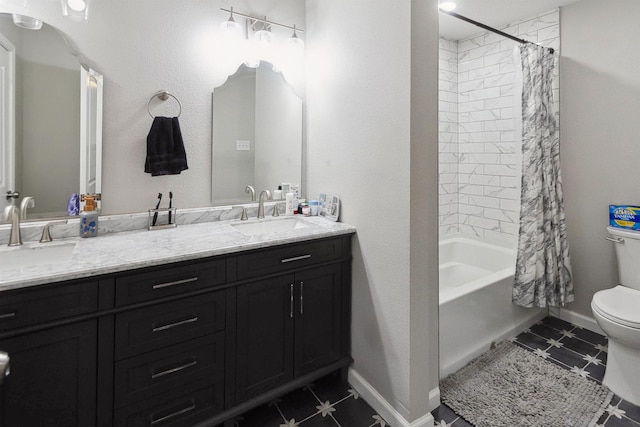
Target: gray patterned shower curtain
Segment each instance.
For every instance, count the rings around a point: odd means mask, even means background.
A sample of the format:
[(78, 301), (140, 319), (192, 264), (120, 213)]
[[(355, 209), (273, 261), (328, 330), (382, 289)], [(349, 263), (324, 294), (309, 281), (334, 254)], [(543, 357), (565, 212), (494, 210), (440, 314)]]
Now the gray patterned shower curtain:
[(532, 44), (522, 44), (520, 48), (522, 71), (522, 176), (520, 225), (516, 269), (512, 297), (513, 303), (526, 307), (540, 307), (564, 305), (573, 301), (573, 287), (565, 220), (560, 163), (559, 137), (553, 105), (552, 85), (554, 64), (554, 55), (548, 49)]

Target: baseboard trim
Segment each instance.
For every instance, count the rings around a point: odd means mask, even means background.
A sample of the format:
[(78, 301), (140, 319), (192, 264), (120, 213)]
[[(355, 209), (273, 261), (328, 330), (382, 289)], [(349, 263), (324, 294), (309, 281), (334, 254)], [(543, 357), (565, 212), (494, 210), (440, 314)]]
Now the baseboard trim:
[(440, 391), (439, 387), (437, 387), (429, 392), (429, 410), (432, 411), (439, 407), (441, 402), (440, 401)]
[(559, 308), (557, 313), (552, 313), (557, 317), (561, 319), (583, 328), (602, 335), (606, 335), (598, 325), (593, 317), (587, 316), (568, 310), (564, 308)]
[[(348, 372), (348, 380), (351, 385), (373, 409), (385, 419), (389, 423), (391, 427), (434, 427), (434, 419), (430, 412), (428, 412), (420, 418), (410, 423), (381, 395), (377, 392), (378, 391), (351, 367)], [(431, 405), (432, 394), (437, 397), (439, 403), (439, 388), (437, 392), (433, 391), (429, 393), (429, 404)]]

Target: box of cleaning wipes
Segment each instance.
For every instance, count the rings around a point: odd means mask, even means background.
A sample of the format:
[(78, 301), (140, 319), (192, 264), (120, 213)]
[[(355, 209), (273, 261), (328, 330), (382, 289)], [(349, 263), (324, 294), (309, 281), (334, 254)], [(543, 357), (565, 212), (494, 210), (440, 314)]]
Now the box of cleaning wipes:
[(616, 205), (609, 205), (609, 212), (610, 226), (635, 230), (640, 230), (640, 206)]

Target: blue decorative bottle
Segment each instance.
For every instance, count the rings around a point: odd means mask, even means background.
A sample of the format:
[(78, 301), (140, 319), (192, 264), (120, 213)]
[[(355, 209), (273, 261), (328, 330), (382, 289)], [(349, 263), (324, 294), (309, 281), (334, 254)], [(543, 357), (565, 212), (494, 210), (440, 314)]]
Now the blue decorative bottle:
[(86, 202), (83, 210), (80, 214), (80, 237), (84, 238), (97, 236), (98, 232), (98, 219), (99, 219), (95, 197), (94, 195), (86, 195), (82, 194), (80, 200)]

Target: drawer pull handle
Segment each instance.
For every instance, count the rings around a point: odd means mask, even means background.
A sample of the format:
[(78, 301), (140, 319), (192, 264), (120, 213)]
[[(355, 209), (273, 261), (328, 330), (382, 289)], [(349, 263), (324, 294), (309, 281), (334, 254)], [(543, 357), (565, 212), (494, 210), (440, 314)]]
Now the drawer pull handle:
[(11, 318), (16, 316), (16, 314), (15, 312), (11, 312), (11, 313), (0, 314), (0, 320)]
[(180, 366), (162, 371), (151, 375), (151, 378), (154, 379), (160, 378), (183, 370), (197, 365), (197, 360), (192, 360), (192, 361)]
[(297, 261), (305, 259), (311, 258), (311, 254), (305, 254), (307, 255), (303, 255), (290, 258), (283, 259), (282, 258), (281, 263), (285, 263)]
[(293, 318), (294, 312), (294, 285), (293, 282), (290, 286), (290, 314), (289, 312), (290, 318)]
[(300, 283), (300, 315), (303, 315), (303, 309), (304, 291), (304, 283), (302, 280)]
[(161, 289), (178, 285), (194, 282), (198, 280), (198, 277), (194, 277), (186, 279), (180, 280), (164, 283), (153, 285), (153, 289)]
[(157, 327), (153, 327), (153, 332), (157, 332), (166, 330), (181, 326), (186, 324), (193, 323), (198, 321), (198, 317), (194, 315), (194, 317), (184, 320)]
[(166, 421), (170, 419), (189, 412), (195, 409), (196, 405), (193, 399), (189, 399), (189, 406), (186, 407), (168, 415), (155, 419), (155, 414), (151, 414), (151, 425), (153, 425)]

